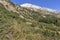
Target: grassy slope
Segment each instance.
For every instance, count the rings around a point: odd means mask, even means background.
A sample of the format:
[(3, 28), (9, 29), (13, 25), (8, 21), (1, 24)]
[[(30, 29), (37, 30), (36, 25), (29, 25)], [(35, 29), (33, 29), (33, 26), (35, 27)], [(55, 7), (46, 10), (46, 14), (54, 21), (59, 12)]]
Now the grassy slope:
[[(20, 13), (20, 14), (12, 12), (10, 12), (4, 8), (2, 4), (0, 4), (0, 40), (60, 40), (60, 24), (59, 26), (60, 22), (60, 19), (56, 18), (55, 17), (46, 15), (46, 18), (42, 17), (42, 13), (41, 15), (40, 13), (28, 10), (29, 9), (21, 8), (19, 9)], [(21, 16), (21, 15), (24, 17), (23, 19)]]

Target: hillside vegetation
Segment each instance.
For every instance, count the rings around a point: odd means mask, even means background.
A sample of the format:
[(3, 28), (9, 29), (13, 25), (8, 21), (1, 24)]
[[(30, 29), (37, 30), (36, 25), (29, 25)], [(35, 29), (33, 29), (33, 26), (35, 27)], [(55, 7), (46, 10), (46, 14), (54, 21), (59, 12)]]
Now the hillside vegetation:
[(18, 13), (11, 11), (6, 10), (6, 9), (1, 3), (0, 5), (0, 40), (60, 40), (60, 18), (58, 18), (54, 16), (50, 15), (46, 15), (38, 12), (32, 11), (28, 9), (21, 7), (20, 8), (20, 9), (16, 11), (19, 11), (19, 13)]

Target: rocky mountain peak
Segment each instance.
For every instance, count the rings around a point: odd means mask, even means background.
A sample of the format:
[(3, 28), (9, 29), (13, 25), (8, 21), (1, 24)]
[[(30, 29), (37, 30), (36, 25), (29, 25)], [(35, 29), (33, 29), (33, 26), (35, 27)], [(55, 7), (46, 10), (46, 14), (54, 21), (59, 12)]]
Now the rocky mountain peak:
[(38, 6), (28, 3), (23, 4), (20, 6), (24, 7), (29, 7), (39, 9), (42, 7)]
[(33, 4), (27, 3), (23, 3), (25, 4), (20, 5), (21, 7), (30, 8), (34, 10), (38, 10), (37, 9), (48, 11), (53, 12), (57, 12), (57, 10), (52, 9), (39, 6)]

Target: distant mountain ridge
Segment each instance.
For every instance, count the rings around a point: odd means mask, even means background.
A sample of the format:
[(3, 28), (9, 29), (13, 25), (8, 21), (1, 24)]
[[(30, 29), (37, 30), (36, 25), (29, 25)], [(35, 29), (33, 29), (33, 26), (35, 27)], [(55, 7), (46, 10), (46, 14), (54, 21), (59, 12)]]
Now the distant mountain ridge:
[(19, 6), (32, 10), (33, 10), (37, 12), (41, 12), (40, 13), (52, 15), (56, 17), (60, 18), (60, 11), (48, 8), (41, 7), (33, 4), (26, 3)]
[(26, 7), (36, 9), (41, 9), (53, 12), (57, 12), (57, 10), (46, 8), (42, 7), (32, 4), (28, 3), (25, 3), (20, 5), (21, 7), (25, 7), (28, 8)]

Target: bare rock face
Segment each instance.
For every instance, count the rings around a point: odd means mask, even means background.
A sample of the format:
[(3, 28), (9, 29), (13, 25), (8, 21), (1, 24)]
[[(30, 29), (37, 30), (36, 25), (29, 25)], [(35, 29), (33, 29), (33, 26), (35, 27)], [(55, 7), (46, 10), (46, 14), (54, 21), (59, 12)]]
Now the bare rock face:
[(22, 3), (21, 7), (31, 8), (37, 10), (35, 9), (39, 9), (49, 11), (54, 12), (58, 10), (55, 10), (47, 8), (42, 7), (35, 5), (27, 3), (23, 4)]
[(11, 0), (0, 0), (0, 2), (9, 1)]
[(26, 3), (19, 6), (24, 7), (28, 9), (33, 10), (40, 13), (45, 14), (52, 15), (56, 17), (60, 18), (60, 11), (54, 10), (55, 9), (46, 8), (35, 5), (27, 3)]
[(9, 0), (0, 0), (0, 3), (3, 4), (5, 8), (9, 11), (17, 12), (16, 9), (15, 4), (14, 4)]

